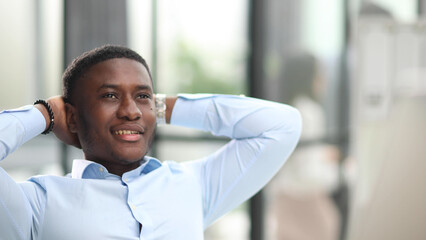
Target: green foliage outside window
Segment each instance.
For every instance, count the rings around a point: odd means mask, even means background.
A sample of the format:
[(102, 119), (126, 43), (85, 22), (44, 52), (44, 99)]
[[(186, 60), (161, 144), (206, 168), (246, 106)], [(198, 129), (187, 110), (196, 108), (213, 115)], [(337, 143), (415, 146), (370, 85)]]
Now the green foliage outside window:
[(178, 41), (176, 49), (173, 58), (176, 73), (182, 83), (179, 86), (179, 92), (198, 93), (210, 93), (233, 94), (245, 94), (244, 86), (241, 74), (238, 74), (238, 71), (234, 71), (233, 66), (241, 66), (241, 64), (231, 59), (222, 59), (230, 63), (226, 67), (232, 69), (228, 71), (223, 69), (214, 68), (210, 63), (209, 57), (204, 54), (197, 51), (186, 43), (182, 41)]

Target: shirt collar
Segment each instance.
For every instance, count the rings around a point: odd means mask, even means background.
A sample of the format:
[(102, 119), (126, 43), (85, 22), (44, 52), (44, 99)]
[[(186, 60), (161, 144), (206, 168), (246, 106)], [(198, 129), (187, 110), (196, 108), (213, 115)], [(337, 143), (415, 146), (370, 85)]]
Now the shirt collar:
[[(75, 179), (105, 179), (117, 177), (116, 175), (109, 173), (107, 169), (102, 165), (92, 161), (83, 159), (76, 159), (73, 161), (72, 168), (71, 177)], [(156, 159), (151, 157), (145, 156), (142, 164), (137, 168), (126, 173), (126, 175), (139, 176), (149, 173), (162, 166), (161, 162)]]

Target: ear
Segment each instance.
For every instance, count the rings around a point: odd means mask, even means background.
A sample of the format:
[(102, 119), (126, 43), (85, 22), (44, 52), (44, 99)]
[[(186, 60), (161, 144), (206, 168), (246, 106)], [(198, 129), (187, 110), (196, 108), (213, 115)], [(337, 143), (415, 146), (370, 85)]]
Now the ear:
[(77, 133), (77, 112), (76, 108), (72, 105), (68, 103), (65, 103), (66, 115), (66, 120), (68, 128), (71, 133)]

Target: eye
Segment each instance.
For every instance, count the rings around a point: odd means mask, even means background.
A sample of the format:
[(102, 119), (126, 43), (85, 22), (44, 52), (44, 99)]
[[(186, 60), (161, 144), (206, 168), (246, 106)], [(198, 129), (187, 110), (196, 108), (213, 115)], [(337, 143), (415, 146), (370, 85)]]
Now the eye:
[(103, 95), (103, 98), (108, 98), (117, 99), (117, 98), (116, 94), (112, 93), (107, 93)]
[(151, 95), (150, 94), (142, 93), (143, 94), (139, 94), (138, 97), (140, 99), (151, 99)]

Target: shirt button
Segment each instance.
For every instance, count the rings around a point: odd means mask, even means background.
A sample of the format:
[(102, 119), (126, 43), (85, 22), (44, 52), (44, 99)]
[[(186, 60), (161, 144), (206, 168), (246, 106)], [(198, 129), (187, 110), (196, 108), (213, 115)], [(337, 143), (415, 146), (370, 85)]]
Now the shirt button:
[(136, 210), (136, 206), (132, 204), (131, 207), (132, 210)]
[(128, 178), (124, 178), (124, 182), (128, 182)]
[(99, 171), (102, 172), (105, 170), (101, 167), (99, 167)]

